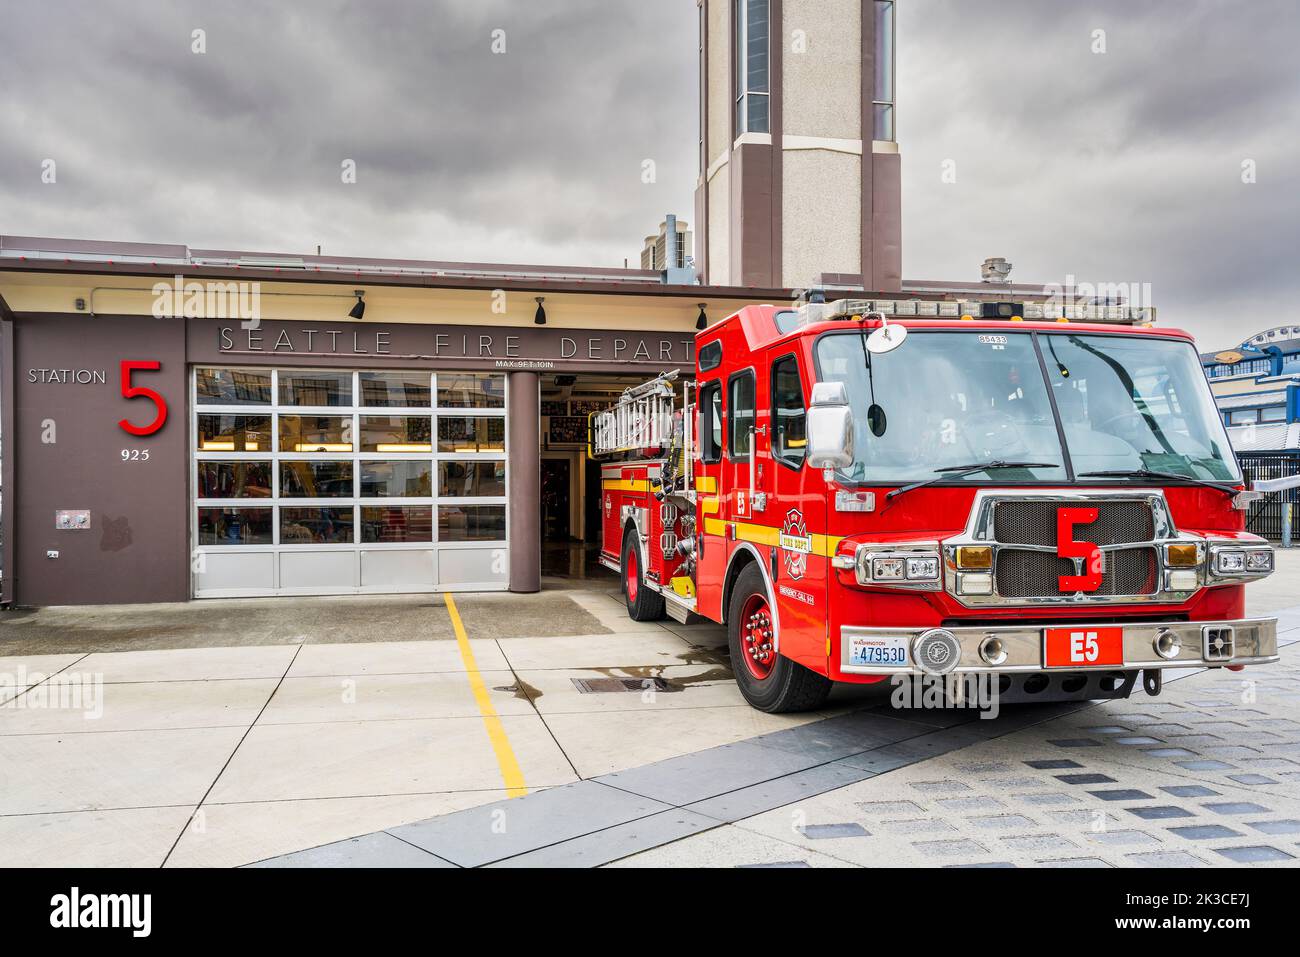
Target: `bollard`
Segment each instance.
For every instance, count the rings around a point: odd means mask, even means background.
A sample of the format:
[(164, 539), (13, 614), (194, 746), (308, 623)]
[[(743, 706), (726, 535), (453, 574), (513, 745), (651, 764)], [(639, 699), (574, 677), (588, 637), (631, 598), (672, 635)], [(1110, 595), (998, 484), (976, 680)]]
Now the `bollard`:
[(1282, 513), (1281, 544), (1281, 548), (1288, 548), (1292, 547), (1292, 502), (1283, 503)]

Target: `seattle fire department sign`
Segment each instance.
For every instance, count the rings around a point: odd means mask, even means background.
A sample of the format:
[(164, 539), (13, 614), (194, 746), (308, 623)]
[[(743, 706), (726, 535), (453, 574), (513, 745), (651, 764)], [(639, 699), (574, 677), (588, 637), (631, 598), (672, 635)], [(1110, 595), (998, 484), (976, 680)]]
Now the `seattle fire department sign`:
[(812, 549), (811, 537), (808, 533), (801, 510), (792, 508), (787, 514), (779, 538), (779, 545), (782, 551), (782, 560), (788, 575), (795, 580), (801, 579), (807, 571), (807, 557)]
[(284, 357), (337, 359), (371, 357), (463, 364), (487, 363), (501, 369), (561, 367), (565, 365), (692, 365), (694, 361), (694, 337), (684, 333), (657, 334), (633, 331), (580, 330), (533, 326), (489, 328), (417, 323), (353, 323), (331, 327), (303, 321), (268, 320), (249, 326), (195, 319), (190, 344), (191, 362), (219, 361), (231, 357)]

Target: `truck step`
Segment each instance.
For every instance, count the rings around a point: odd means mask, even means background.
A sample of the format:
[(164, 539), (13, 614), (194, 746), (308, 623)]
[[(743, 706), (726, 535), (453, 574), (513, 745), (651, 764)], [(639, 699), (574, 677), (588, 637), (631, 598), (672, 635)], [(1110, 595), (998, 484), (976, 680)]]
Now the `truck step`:
[(695, 604), (694, 600), (687, 600), (679, 597), (669, 590), (664, 590), (662, 593), (665, 600), (665, 608), (668, 615), (681, 624), (689, 624), (694, 614)]

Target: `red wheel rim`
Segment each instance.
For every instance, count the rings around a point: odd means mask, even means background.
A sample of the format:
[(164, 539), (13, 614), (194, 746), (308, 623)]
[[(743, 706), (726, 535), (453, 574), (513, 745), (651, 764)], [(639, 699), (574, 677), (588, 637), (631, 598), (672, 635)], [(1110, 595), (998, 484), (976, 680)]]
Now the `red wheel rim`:
[(776, 661), (773, 638), (773, 626), (770, 608), (764, 595), (751, 595), (743, 605), (740, 620), (740, 650), (745, 666), (752, 677), (760, 681), (766, 679), (771, 673)]
[(628, 602), (635, 604), (638, 594), (639, 580), (636, 551), (634, 549), (629, 551), (625, 572), (625, 580)]

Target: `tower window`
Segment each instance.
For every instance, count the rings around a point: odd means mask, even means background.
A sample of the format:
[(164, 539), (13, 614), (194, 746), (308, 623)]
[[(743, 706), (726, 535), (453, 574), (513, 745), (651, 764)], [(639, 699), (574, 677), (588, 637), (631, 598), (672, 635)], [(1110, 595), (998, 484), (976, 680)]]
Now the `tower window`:
[(734, 0), (736, 84), (735, 130), (737, 136), (747, 132), (769, 133), (769, 0)]
[(873, 139), (880, 141), (895, 141), (895, 3), (891, 0), (876, 0), (875, 5), (873, 127)]

